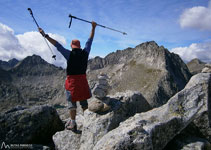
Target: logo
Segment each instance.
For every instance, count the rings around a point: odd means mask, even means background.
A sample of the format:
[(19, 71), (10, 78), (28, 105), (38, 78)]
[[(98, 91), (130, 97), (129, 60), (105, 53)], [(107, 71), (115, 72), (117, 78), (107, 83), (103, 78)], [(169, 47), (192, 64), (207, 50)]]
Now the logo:
[(6, 149), (10, 149), (10, 146), (5, 144), (5, 142), (2, 142), (1, 149), (4, 149), (2, 148)]

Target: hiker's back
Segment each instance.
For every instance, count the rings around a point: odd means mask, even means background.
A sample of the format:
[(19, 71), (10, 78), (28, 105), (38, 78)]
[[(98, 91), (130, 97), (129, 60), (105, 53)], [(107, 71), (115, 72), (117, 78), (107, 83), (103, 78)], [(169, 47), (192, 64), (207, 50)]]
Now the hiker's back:
[(86, 74), (87, 65), (88, 59), (88, 53), (85, 51), (81, 49), (73, 49), (70, 54), (67, 66), (67, 75), (75, 75)]

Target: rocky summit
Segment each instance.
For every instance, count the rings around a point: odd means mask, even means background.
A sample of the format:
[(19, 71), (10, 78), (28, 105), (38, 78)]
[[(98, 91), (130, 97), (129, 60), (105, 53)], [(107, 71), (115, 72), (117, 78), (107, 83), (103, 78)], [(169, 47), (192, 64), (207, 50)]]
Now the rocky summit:
[(170, 52), (162, 46), (159, 46), (153, 41), (140, 44), (135, 47), (117, 51), (109, 54), (104, 58), (97, 57), (89, 60), (88, 65), (87, 76), (92, 94), (92, 98), (88, 99), (89, 107), (84, 113), (80, 107), (77, 108), (76, 122), (78, 127), (77, 132), (73, 132), (64, 128), (64, 124), (69, 121), (69, 113), (65, 99), (64, 87), (65, 75), (65, 70), (48, 63), (39, 56), (35, 55), (29, 56), (7, 69), (0, 67), (0, 144), (4, 142), (8, 145), (13, 143), (24, 144), (31, 144), (31, 149), (82, 150), (180, 150), (211, 150), (211, 67), (209, 63), (202, 68), (193, 77), (186, 65), (178, 55)]
[(89, 66), (88, 74), (89, 80), (95, 82), (97, 79), (97, 77), (100, 72), (109, 75), (109, 85), (111, 86), (109, 94), (114, 94), (117, 92), (124, 92), (127, 90), (140, 91), (147, 100), (152, 107), (157, 107), (162, 105), (166, 103), (169, 98), (179, 91), (182, 90), (188, 81), (190, 79), (191, 75), (186, 65), (179, 56), (175, 54), (170, 52), (162, 46), (159, 46), (153, 41), (149, 42), (143, 43), (133, 48), (128, 48), (124, 50), (119, 50), (108, 55), (104, 58), (97, 57), (89, 61)]
[(200, 73), (205, 66), (206, 63), (201, 61), (202, 60), (200, 60), (196, 58), (187, 63), (187, 66), (192, 74), (194, 75), (195, 74)]

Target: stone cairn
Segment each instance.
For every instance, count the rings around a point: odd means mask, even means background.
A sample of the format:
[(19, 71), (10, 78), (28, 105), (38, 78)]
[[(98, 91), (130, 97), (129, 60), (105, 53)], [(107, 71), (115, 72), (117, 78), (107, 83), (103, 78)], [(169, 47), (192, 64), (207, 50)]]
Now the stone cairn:
[(99, 77), (98, 75), (98, 80), (94, 87), (92, 91), (94, 97), (91, 101), (89, 105), (89, 110), (93, 112), (104, 112), (109, 110), (110, 108), (109, 104), (108, 106), (107, 98), (106, 95), (107, 97), (109, 87), (110, 87), (108, 83), (108, 76), (106, 74), (102, 73), (100, 73)]

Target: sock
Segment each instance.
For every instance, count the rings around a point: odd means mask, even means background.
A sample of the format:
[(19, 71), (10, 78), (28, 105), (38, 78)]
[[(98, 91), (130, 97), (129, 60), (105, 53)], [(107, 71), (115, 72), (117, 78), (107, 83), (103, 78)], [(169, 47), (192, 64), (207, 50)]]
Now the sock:
[(76, 124), (76, 121), (71, 119), (71, 123)]

